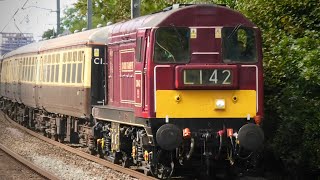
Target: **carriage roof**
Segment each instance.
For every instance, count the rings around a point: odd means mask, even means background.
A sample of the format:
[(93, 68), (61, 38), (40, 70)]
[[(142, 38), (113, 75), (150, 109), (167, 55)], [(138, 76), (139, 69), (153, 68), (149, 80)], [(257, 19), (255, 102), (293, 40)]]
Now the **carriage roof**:
[(10, 57), (21, 54), (36, 53), (47, 50), (77, 45), (88, 44), (94, 43), (95, 44), (105, 44), (107, 37), (107, 33), (103, 35), (106, 30), (107, 27), (101, 27), (103, 28), (99, 28), (82, 32), (77, 33), (60, 37), (53, 39), (37, 42), (35, 42), (19, 48), (5, 55), (4, 54), (4, 58)]

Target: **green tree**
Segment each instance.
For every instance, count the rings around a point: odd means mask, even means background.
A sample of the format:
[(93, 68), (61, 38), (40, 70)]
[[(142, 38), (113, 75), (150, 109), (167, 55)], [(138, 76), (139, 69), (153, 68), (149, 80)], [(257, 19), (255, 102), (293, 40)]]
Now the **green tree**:
[(56, 35), (56, 31), (55, 33), (54, 29), (49, 29), (43, 33), (42, 38), (43, 39), (50, 39), (51, 37)]
[[(109, 21), (114, 23), (130, 19), (131, 15), (130, 10), (131, 12), (131, 0), (92, 0), (93, 6), (93, 27), (95, 27), (99, 24), (106, 25)], [(64, 13), (66, 15), (62, 20), (64, 27), (70, 31), (79, 30), (86, 27), (87, 0), (80, 0), (74, 5), (76, 6), (66, 9)], [(149, 0), (141, 0), (141, 15), (144, 15), (160, 11), (165, 8), (177, 3), (185, 4), (196, 3), (213, 3), (213, 0), (179, 0), (181, 1), (173, 0), (161, 0), (157, 1)], [(235, 7), (235, 1), (231, 0), (218, 0), (217, 3), (227, 4), (231, 7)]]
[[(129, 19), (130, 17), (130, 0), (92, 0), (93, 6), (93, 26), (95, 26), (98, 24), (105, 24), (108, 22), (117, 22)], [(86, 18), (87, 4), (87, 0), (80, 0), (76, 3), (74, 8), (79, 16), (84, 17), (81, 19), (85, 20)]]
[(320, 53), (319, 49), (320, 45), (320, 11), (317, 0), (303, 0), (299, 1), (285, 0), (281, 1), (273, 0), (268, 1), (260, 0), (239, 0), (236, 7), (239, 10), (260, 27), (262, 31), (264, 48), (265, 88), (265, 111), (266, 117), (264, 125), (265, 131), (268, 138), (268, 145), (284, 163), (285, 166), (290, 173), (294, 175), (299, 175), (308, 171), (320, 169), (320, 137), (319, 139), (320, 117), (319, 109), (320, 101)]
[(73, 32), (76, 30), (81, 30), (81, 29), (86, 27), (86, 19), (85, 15), (81, 14), (77, 8), (73, 7), (72, 7), (64, 10), (64, 15), (65, 15), (62, 19), (62, 26), (66, 29), (67, 29), (72, 32)]

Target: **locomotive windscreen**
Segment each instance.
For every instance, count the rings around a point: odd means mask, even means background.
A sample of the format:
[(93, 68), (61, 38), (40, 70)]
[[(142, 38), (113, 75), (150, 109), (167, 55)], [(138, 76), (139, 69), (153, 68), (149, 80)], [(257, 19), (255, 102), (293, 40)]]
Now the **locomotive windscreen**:
[(157, 30), (155, 34), (156, 39), (155, 43), (154, 52), (154, 58), (155, 62), (160, 63), (188, 63), (190, 60), (190, 42), (189, 44), (190, 36), (190, 29), (188, 28), (176, 27), (172, 26), (170, 27), (162, 27), (158, 29)]
[(256, 45), (255, 32), (253, 28), (241, 27), (241, 25), (236, 26), (238, 27), (224, 27), (222, 30), (222, 43), (223, 47), (222, 49), (223, 57), (223, 61), (226, 62), (256, 62), (257, 60), (257, 54)]

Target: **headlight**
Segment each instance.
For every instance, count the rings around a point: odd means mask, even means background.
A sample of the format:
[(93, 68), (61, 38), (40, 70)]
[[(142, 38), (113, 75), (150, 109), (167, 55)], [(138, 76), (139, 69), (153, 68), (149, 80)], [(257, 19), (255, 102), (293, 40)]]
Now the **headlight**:
[(225, 109), (225, 100), (223, 99), (217, 99), (215, 103), (215, 109)]

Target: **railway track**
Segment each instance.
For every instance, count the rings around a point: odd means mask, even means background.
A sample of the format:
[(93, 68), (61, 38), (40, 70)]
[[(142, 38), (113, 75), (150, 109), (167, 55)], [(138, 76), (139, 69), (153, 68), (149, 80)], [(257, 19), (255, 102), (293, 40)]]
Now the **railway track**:
[[(63, 149), (74, 154), (91, 161), (114, 170), (131, 176), (138, 179), (145, 180), (152, 180), (156, 179), (156, 178), (148, 176), (140, 172), (120, 166), (121, 165), (114, 164), (108, 161), (94, 156), (66, 145), (53, 140), (43, 136), (43, 135), (37, 133), (24, 127), (12, 120), (6, 115), (4, 113), (4, 118), (13, 125), (23, 131), (31, 135), (48, 143)], [(47, 179), (51, 179), (53, 178), (49, 178)]]
[(7, 154), (25, 166), (30, 169), (37, 174), (42, 177), (46, 179), (54, 180), (58, 180), (59, 178), (34, 164), (16, 153), (12, 151), (8, 148), (2, 144), (0, 142), (0, 149)]

